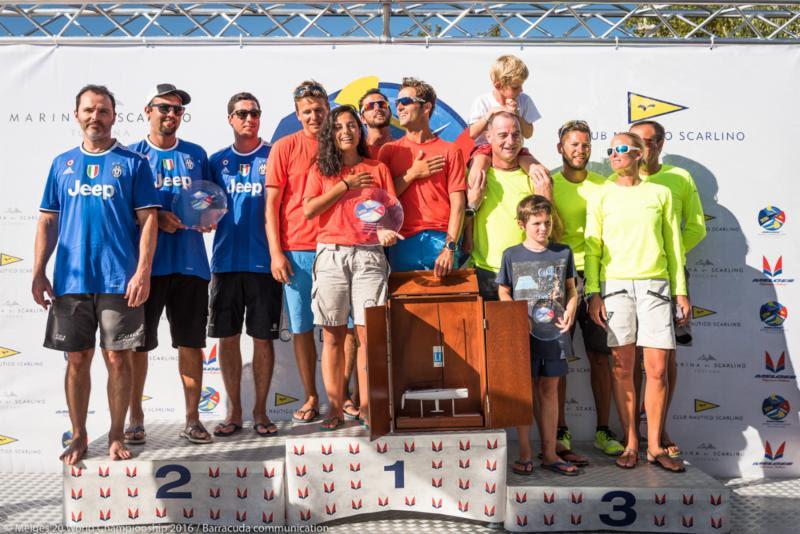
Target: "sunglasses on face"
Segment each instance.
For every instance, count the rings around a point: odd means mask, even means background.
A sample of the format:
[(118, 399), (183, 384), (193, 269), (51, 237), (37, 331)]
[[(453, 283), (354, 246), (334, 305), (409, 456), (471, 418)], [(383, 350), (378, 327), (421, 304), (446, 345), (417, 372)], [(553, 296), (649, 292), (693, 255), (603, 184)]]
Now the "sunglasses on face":
[(327, 98), (328, 96), (325, 90), (319, 85), (313, 84), (315, 85), (304, 85), (296, 88), (293, 94), (295, 100), (307, 97), (318, 97)]
[(361, 113), (372, 110), (377, 109), (388, 109), (389, 105), (387, 101), (381, 100), (364, 103), (362, 108)]
[(170, 111), (173, 111), (175, 115), (179, 116), (183, 114), (185, 110), (185, 107), (180, 105), (160, 104), (151, 104), (148, 106), (152, 109), (157, 109), (160, 113), (164, 115), (168, 115)]
[(559, 140), (567, 132), (572, 129), (576, 127), (581, 127), (589, 130), (589, 126), (587, 122), (583, 120), (571, 120), (566, 122), (559, 128), (558, 132)]
[(631, 151), (637, 151), (641, 150), (637, 147), (628, 145), (618, 145), (607, 149), (607, 155), (610, 156), (615, 152), (618, 154), (623, 154), (627, 153)]
[(243, 121), (247, 119), (248, 115), (255, 119), (259, 119), (261, 115), (261, 110), (236, 110), (231, 114)]
[(414, 103), (418, 103), (422, 104), (426, 102), (426, 101), (417, 97), (402, 97), (395, 100), (396, 106), (401, 105), (406, 106), (410, 105)]

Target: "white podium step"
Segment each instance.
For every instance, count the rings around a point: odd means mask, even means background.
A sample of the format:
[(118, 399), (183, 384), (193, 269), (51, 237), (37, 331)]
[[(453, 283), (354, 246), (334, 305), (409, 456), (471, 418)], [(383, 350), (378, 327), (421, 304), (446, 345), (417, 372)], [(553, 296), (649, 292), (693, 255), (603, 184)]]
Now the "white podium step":
[(689, 464), (685, 473), (671, 473), (647, 463), (643, 453), (635, 469), (627, 470), (615, 467), (614, 458), (605, 455), (593, 448), (592, 443), (573, 442), (573, 449), (590, 457), (590, 465), (581, 469), (580, 476), (568, 477), (541, 469), (537, 460), (532, 476), (522, 476), (512, 473), (510, 466), (516, 456), (516, 450), (509, 450), (505, 528), (510, 531), (521, 532), (603, 531), (648, 532), (724, 533), (732, 531), (727, 508), (731, 492), (719, 482)]

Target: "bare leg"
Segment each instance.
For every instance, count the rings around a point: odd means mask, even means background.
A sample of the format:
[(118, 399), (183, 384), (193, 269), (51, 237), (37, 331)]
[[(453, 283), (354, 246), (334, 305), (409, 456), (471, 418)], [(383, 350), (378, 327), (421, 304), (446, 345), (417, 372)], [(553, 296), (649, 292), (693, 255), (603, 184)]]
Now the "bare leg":
[(667, 368), (668, 394), (666, 408), (664, 411), (664, 416), (662, 422), (662, 430), (660, 443), (667, 448), (670, 454), (679, 454), (680, 450), (671, 439), (667, 431), (667, 423), (669, 410), (676, 387), (677, 375), (676, 350), (669, 350)]
[[(556, 453), (556, 439), (558, 416), (558, 391), (560, 379), (556, 377), (537, 377), (536, 382), (537, 401), (535, 405), (539, 407), (535, 411), (536, 420), (542, 442), (542, 458), (544, 464), (551, 464), (562, 461)], [(562, 468), (566, 471), (575, 471), (575, 466)]]
[(108, 373), (107, 391), (111, 422), (109, 433), (109, 456), (112, 461), (119, 460), (125, 460), (131, 458), (131, 452), (124, 446), (124, 427), (125, 419), (131, 394), (131, 351), (127, 350), (121, 351), (112, 351), (102, 350)]
[(307, 411), (312, 408), (318, 409), (319, 396), (316, 387), (316, 362), (317, 356), (313, 330), (307, 332), (293, 335), (293, 346), (298, 369), (307, 399), (301, 408), (294, 412), (294, 417), (311, 421), (313, 414)]
[(612, 383), (615, 401), (622, 426), (624, 430), (626, 441), (626, 451), (617, 461), (619, 465), (629, 467), (635, 466), (636, 460), (628, 451), (634, 451), (638, 454), (638, 440), (635, 425), (636, 400), (634, 391), (633, 380), (635, 353), (635, 345), (631, 344), (612, 348), (613, 362), (612, 373), (613, 379)]
[(274, 350), (272, 340), (266, 339), (254, 339), (253, 340), (254, 347), (253, 358), (253, 371), (255, 387), (255, 403), (253, 411), (253, 419), (255, 424), (269, 425), (270, 421), (266, 410), (267, 398), (271, 384), (274, 365)]
[(567, 385), (566, 375), (558, 379), (557, 397), (558, 418), (557, 427), (567, 427), (565, 415), (565, 408)]
[(609, 362), (609, 355), (595, 352), (587, 352), (590, 365), (590, 370), (591, 386), (595, 404), (596, 412), (596, 425), (599, 427), (607, 427), (609, 423), (610, 409), (612, 391), (611, 368)]
[(61, 454), (60, 458), (66, 465), (75, 465), (82, 459), (86, 452), (88, 445), (88, 440), (86, 424), (91, 385), (91, 379), (90, 370), (94, 349), (89, 349), (84, 351), (68, 353), (68, 359), (65, 377), (65, 392), (72, 429), (72, 441), (65, 451)]
[[(359, 343), (358, 338), (353, 329), (348, 329), (345, 341), (344, 353), (345, 355), (345, 364), (344, 373), (346, 392), (349, 391), (349, 386), (353, 372), (357, 367), (357, 356)], [(358, 408), (360, 400), (359, 381), (358, 373), (355, 374), (355, 383), (349, 398), (345, 401), (346, 406), (348, 400), (352, 406), (348, 411), (347, 407), (344, 412), (348, 412), (352, 415), (358, 415)]]
[(639, 436), (641, 421), (641, 414), (643, 406), (642, 385), (643, 387), (643, 374), (642, 361), (643, 355), (641, 347), (636, 347), (634, 367), (633, 376), (636, 406), (635, 411), (635, 426), (637, 437)]
[[(198, 348), (178, 347), (179, 361), (179, 371), (183, 385), (185, 399), (186, 419), (187, 426), (192, 424), (199, 423), (199, 405), (202, 387), (203, 361), (202, 350)], [(209, 435), (204, 432), (193, 432), (195, 438), (204, 439)]]
[[(525, 425), (516, 427), (519, 441), (519, 458), (515, 461), (514, 470), (522, 472), (529, 473), (533, 471), (532, 463), (533, 453), (532, 446), (530, 440), (530, 435), (531, 425)], [(536, 384), (535, 380), (531, 379), (534, 416), (538, 408), (538, 403), (536, 393)]]
[(366, 334), (365, 327), (358, 325), (356, 329), (358, 341), (357, 354), (357, 371), (356, 375), (357, 381), (357, 387), (355, 391), (361, 401), (359, 411), (361, 418), (368, 422), (369, 414), (369, 403), (368, 388), (367, 365), (366, 342)]
[[(242, 413), (241, 394), (242, 362), (240, 347), (240, 334), (228, 337), (221, 338), (219, 342), (219, 354), (220, 368), (225, 388), (228, 405), (227, 416), (224, 422), (215, 429), (226, 433), (233, 430), (233, 424), (241, 426), (243, 421)], [(255, 377), (255, 354), (254, 356), (254, 379)]]
[(335, 418), (343, 419), (343, 408), (345, 389), (343, 379), (344, 357), (344, 342), (346, 334), (346, 325), (341, 326), (323, 326), (322, 376), (325, 388), (330, 404), (330, 409), (328, 413), (328, 420)]
[(661, 445), (660, 440), (662, 429), (662, 424), (667, 405), (668, 389), (667, 381), (669, 350), (652, 348), (644, 348), (644, 363), (646, 374), (645, 404), (648, 422), (648, 443), (647, 452), (649, 461), (656, 461), (664, 468), (675, 471), (684, 471), (682, 463), (669, 457)]
[(144, 415), (142, 405), (142, 401), (148, 368), (148, 352), (132, 352), (130, 354), (131, 364), (131, 395), (129, 405), (129, 422), (131, 427), (140, 426), (144, 426)]

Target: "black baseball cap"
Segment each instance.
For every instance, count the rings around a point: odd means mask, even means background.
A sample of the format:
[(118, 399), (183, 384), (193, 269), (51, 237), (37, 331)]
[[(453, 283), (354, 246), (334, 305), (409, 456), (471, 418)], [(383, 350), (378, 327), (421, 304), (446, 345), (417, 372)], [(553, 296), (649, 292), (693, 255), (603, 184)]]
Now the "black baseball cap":
[(175, 85), (171, 84), (158, 84), (156, 87), (155, 93), (150, 97), (149, 102), (151, 102), (154, 98), (171, 94), (177, 95), (181, 100), (182, 106), (191, 103), (191, 98), (189, 94), (185, 91), (178, 89)]

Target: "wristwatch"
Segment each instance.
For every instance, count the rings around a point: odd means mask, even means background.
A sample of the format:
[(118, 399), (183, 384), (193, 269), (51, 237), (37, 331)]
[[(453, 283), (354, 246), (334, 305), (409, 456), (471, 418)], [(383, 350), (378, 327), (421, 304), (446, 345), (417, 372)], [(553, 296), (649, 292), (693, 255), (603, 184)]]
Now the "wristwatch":
[(474, 208), (468, 207), (465, 210), (465, 217), (470, 218), (474, 217), (476, 213), (476, 211)]
[(452, 252), (455, 252), (457, 247), (457, 243), (454, 241), (446, 241), (446, 242), (443, 248)]

